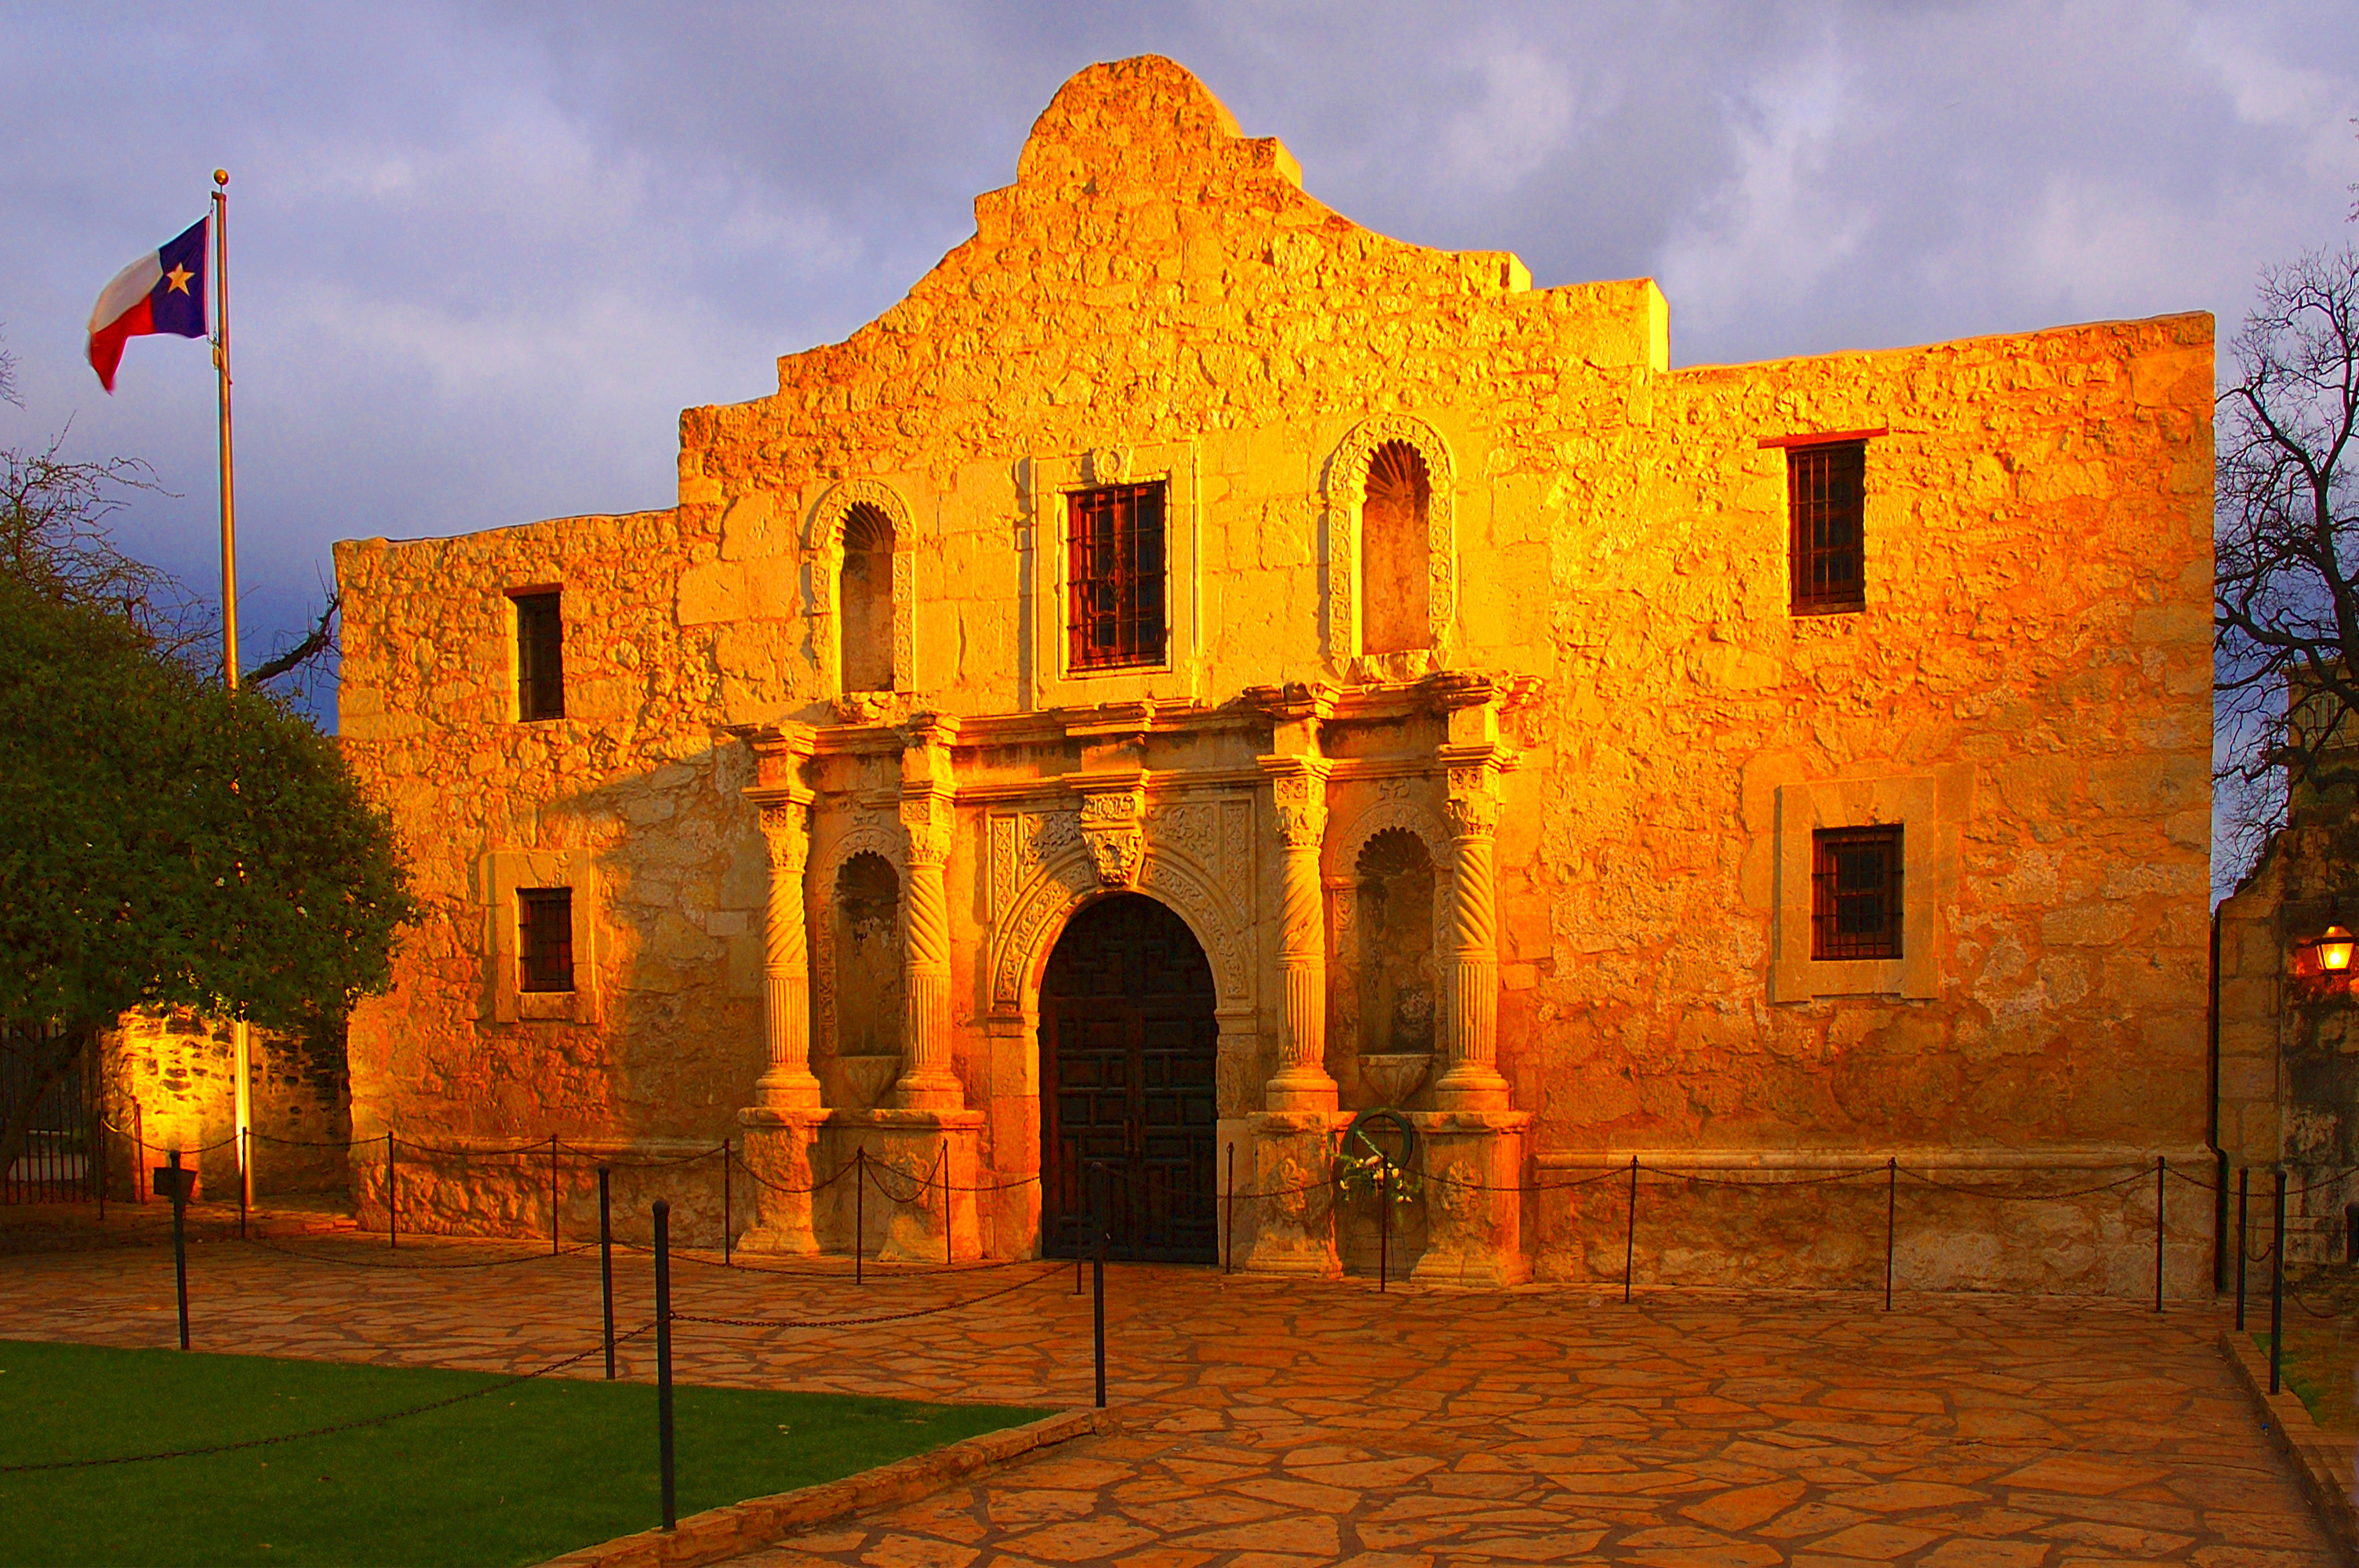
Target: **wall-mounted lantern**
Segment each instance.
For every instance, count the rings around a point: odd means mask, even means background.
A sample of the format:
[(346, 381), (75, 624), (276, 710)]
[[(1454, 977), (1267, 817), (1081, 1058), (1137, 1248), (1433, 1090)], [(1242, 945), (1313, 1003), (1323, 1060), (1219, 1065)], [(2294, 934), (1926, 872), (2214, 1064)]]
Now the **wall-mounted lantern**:
[(2311, 944), (2321, 970), (2332, 973), (2349, 970), (2356, 945), (2352, 932), (2339, 925), (2339, 912), (2331, 904), (2328, 926)]

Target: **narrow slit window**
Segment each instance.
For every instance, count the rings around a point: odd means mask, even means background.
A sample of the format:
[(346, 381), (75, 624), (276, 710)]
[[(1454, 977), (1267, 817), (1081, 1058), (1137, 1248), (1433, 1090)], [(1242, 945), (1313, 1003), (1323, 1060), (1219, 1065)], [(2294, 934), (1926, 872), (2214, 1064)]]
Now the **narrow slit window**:
[(1894, 826), (1813, 831), (1812, 911), (1812, 959), (1817, 960), (1891, 959), (1902, 957), (1903, 828)]
[(560, 593), (546, 591), (513, 595), (516, 628), (517, 717), (526, 721), (559, 719), (564, 714), (564, 697)]
[(1787, 448), (1788, 466), (1792, 608), (1796, 613), (1843, 612), (1864, 610), (1864, 441), (1846, 441)]
[(520, 990), (527, 992), (565, 992), (574, 990), (571, 888), (518, 889)]
[(1101, 488), (1076, 492), (1070, 498), (1068, 539), (1070, 666), (1077, 672), (1158, 665), (1165, 661), (1165, 490), (1160, 482)]

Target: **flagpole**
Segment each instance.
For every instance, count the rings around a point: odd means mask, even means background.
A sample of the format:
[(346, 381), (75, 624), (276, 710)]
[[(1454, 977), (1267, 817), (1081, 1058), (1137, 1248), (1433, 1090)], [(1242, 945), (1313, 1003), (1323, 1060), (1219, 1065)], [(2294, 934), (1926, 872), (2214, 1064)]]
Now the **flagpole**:
[[(219, 422), (219, 486), (223, 583), (222, 606), (225, 687), (234, 692), (239, 684), (235, 558), (226, 210), (228, 172), (216, 168), (212, 191), (215, 301), (213, 355), (217, 372)], [(250, 1042), (246, 1022), (240, 1018), (232, 1022), (235, 1143), (243, 1205), (250, 1208), (253, 1199), (251, 1162)]]

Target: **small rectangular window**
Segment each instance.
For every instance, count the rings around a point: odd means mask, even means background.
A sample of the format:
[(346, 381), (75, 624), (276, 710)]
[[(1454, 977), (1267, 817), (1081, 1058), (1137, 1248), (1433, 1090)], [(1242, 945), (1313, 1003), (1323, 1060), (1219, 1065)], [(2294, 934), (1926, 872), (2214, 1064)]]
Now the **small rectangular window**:
[(562, 992), (574, 990), (570, 887), (517, 889), (519, 927), (519, 990), (527, 992)]
[(1164, 524), (1164, 486), (1160, 482), (1092, 489), (1070, 496), (1068, 541), (1070, 665), (1076, 671), (1158, 665), (1164, 662), (1166, 643)]
[(1854, 612), (1864, 609), (1864, 440), (1788, 447), (1791, 604), (1795, 613)]
[(1812, 959), (1817, 960), (1887, 959), (1902, 957), (1902, 896), (1903, 828), (1896, 826), (1815, 830), (1812, 836)]
[(560, 596), (557, 590), (514, 594), (516, 633), (517, 717), (522, 721), (563, 718), (564, 697)]

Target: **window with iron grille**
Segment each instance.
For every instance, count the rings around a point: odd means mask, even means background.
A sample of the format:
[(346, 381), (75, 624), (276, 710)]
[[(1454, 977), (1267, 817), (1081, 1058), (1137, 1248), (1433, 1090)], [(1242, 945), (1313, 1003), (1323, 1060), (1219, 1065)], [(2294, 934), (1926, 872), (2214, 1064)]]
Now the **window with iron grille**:
[(1903, 827), (1897, 825), (1813, 831), (1812, 957), (1814, 960), (1888, 959), (1902, 957), (1902, 897)]
[(1068, 569), (1070, 667), (1076, 671), (1159, 665), (1166, 658), (1164, 485), (1157, 483), (1097, 488), (1073, 493), (1069, 499)]
[(560, 992), (574, 990), (571, 909), (571, 889), (560, 887), (518, 889), (520, 990), (527, 992)]
[(542, 591), (513, 595), (516, 627), (517, 715), (520, 721), (556, 719), (563, 717), (562, 634), (559, 591)]
[(1863, 540), (1864, 441), (1843, 441), (1788, 448), (1792, 610), (1799, 614), (1864, 610)]

